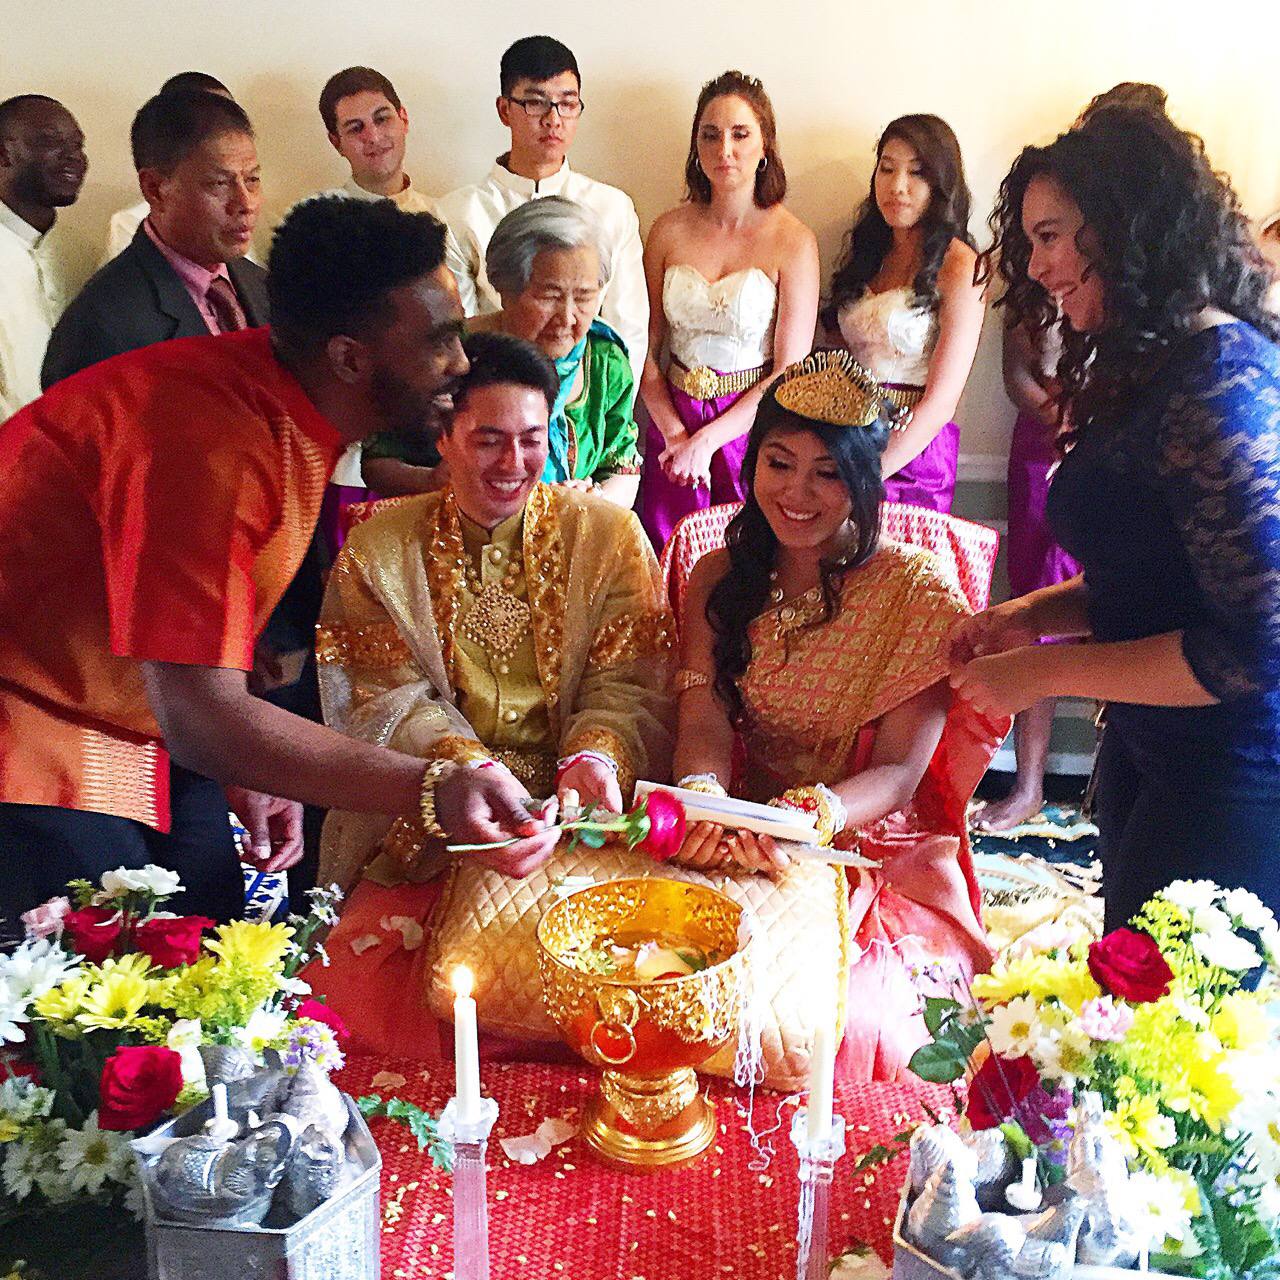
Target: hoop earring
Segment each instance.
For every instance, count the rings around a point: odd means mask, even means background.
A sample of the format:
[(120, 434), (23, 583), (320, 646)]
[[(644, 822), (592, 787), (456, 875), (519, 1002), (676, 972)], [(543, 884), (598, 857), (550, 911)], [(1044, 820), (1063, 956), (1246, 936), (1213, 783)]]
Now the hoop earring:
[(766, 154), (762, 159), (758, 166), (758, 172), (763, 172), (767, 169), (768, 163), (768, 157)]

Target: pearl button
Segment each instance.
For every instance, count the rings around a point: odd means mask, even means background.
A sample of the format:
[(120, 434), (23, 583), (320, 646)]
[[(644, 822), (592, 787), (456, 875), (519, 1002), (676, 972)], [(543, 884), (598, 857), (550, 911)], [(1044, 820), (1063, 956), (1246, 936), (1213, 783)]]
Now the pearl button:
[(503, 560), (504, 554), (501, 548), (493, 547), (489, 549), (488, 554), (490, 561), (495, 564), (499, 564)]
[(509, 664), (504, 661), (498, 663), (497, 670), (500, 675), (505, 675), (509, 674), (510, 670)]
[(502, 717), (503, 721), (509, 724), (516, 722), (518, 718), (518, 713), (513, 709), (509, 709), (503, 712)]

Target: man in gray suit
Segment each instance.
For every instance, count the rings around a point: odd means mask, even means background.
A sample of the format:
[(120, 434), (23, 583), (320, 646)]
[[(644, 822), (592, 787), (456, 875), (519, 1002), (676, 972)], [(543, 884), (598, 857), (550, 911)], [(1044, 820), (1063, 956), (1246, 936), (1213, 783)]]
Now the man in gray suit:
[(131, 143), (140, 186), (151, 210), (127, 249), (97, 272), (63, 314), (52, 335), (41, 372), (45, 388), (79, 370), (114, 355), (172, 338), (223, 332), (267, 323), (265, 271), (246, 259), (261, 204), (260, 175), (252, 127), (241, 106), (224, 96), (202, 90), (181, 90), (155, 96), (140, 109), (132, 125)]

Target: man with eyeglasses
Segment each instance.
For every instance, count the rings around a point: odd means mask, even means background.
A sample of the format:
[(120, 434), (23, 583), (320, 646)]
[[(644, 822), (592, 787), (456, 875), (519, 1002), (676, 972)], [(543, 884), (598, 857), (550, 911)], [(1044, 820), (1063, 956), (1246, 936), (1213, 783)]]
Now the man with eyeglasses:
[(438, 203), (437, 213), (450, 230), (445, 258), (456, 279), (467, 316), (499, 310), (499, 298), (485, 275), (484, 257), (491, 234), (504, 215), (528, 200), (556, 194), (592, 208), (601, 222), (609, 282), (602, 296), (600, 314), (624, 339), (638, 386), (646, 352), (649, 312), (637, 215), (629, 195), (571, 170), (566, 157), (584, 107), (578, 66), (572, 50), (549, 36), (529, 36), (517, 41), (502, 55), (497, 113), (510, 132), (510, 150), (496, 160), (485, 181), (451, 192)]

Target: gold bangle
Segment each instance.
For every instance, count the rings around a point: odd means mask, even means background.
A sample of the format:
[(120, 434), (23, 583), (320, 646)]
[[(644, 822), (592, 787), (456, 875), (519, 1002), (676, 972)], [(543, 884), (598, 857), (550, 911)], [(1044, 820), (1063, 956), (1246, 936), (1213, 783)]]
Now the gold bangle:
[(789, 789), (770, 802), (771, 806), (788, 808), (814, 816), (817, 821), (817, 843), (823, 847), (830, 846), (837, 831), (836, 816), (826, 788), (818, 786), (805, 786)]
[(460, 767), (456, 762), (446, 759), (437, 759), (428, 764), (423, 775), (420, 794), (420, 812), (427, 835), (443, 839), (447, 838), (447, 833), (439, 823), (436, 814), (436, 801), (435, 788), (440, 781)]
[(676, 785), (681, 789), (697, 793), (720, 797), (727, 797), (728, 793), (715, 774), (709, 773), (687, 775), (679, 780)]

